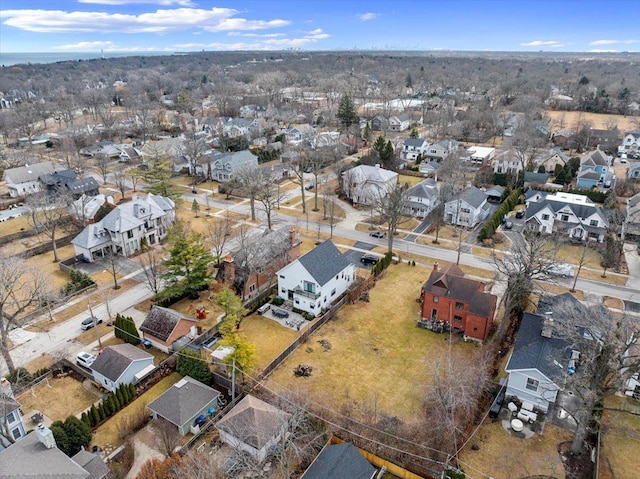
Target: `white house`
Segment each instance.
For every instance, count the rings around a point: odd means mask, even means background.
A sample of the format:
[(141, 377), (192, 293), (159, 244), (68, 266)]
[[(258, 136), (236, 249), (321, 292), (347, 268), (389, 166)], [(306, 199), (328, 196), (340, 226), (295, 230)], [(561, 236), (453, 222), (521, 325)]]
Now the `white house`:
[(494, 173), (501, 174), (507, 174), (516, 175), (523, 170), (522, 162), (520, 160), (511, 150), (508, 150), (495, 157), (493, 165), (494, 165)]
[(491, 164), (491, 162), (495, 156), (495, 148), (475, 146), (472, 146), (467, 149), (466, 154), (470, 160), (473, 165), (482, 166), (482, 165), (486, 166)]
[(348, 198), (352, 200), (354, 204), (372, 205), (378, 198), (386, 196), (398, 182), (398, 173), (381, 168), (378, 166), (360, 165), (356, 167), (346, 171), (342, 174), (343, 186), (343, 190)]
[(247, 453), (259, 462), (263, 461), (272, 447), (276, 446), (288, 429), (288, 423), (291, 415), (253, 396), (248, 394), (225, 415), (216, 425), (222, 441), (235, 449), (239, 449)]
[(132, 201), (117, 206), (101, 220), (84, 228), (72, 241), (76, 255), (83, 255), (88, 261), (92, 262), (111, 251), (118, 255), (127, 257), (142, 250), (143, 244), (150, 245), (158, 244), (168, 233), (169, 226), (175, 221), (175, 203), (169, 198), (149, 193), (145, 196), (139, 197), (134, 197)]
[[(20, 409), (21, 405), (15, 399), (11, 384), (6, 378), (2, 377), (0, 380), (0, 415), (2, 416), (0, 419), (0, 450), (6, 448), (13, 442), (18, 440), (27, 434), (23, 423)], [(10, 438), (5, 437), (5, 434), (10, 435)]]
[[(214, 152), (210, 158), (212, 179), (221, 182), (228, 182), (234, 179), (240, 171), (247, 169), (254, 169), (258, 167), (258, 157), (248, 150), (244, 150), (239, 152), (225, 153)], [(206, 167), (203, 164), (202, 168)]]
[(637, 153), (640, 149), (640, 130), (633, 130), (625, 133), (622, 143), (618, 149), (618, 152), (623, 153)]
[(479, 189), (473, 186), (469, 186), (463, 191), (458, 194), (453, 200), (449, 201), (445, 204), (444, 219), (447, 223), (470, 228), (474, 227), (488, 216), (489, 211), (489, 207), (487, 195)]
[(398, 132), (404, 131), (408, 129), (411, 125), (411, 117), (407, 114), (403, 114), (398, 116), (390, 116), (388, 123), (388, 127), (389, 131)]
[(294, 307), (314, 315), (320, 314), (322, 310), (326, 309), (348, 289), (355, 279), (356, 269), (336, 247), (330, 240), (326, 240), (309, 252), (278, 271), (278, 296), (285, 300), (292, 301)]
[(405, 214), (423, 219), (438, 205), (439, 201), (438, 188), (437, 183), (434, 179), (428, 178), (408, 189), (405, 193), (407, 199), (405, 203), (404, 210)]
[(401, 152), (403, 159), (408, 160), (415, 160), (419, 157), (424, 158), (428, 148), (430, 145), (428, 141), (424, 139), (418, 138), (406, 138), (404, 142)]
[(107, 347), (101, 352), (91, 366), (94, 379), (102, 387), (112, 392), (116, 390), (121, 384), (127, 384), (132, 383), (154, 369), (153, 356), (147, 352), (130, 344), (126, 343), (118, 345)]
[(435, 143), (430, 145), (427, 151), (425, 156), (430, 159), (440, 161), (457, 152), (459, 146), (459, 142), (455, 140), (446, 138)]
[(55, 173), (56, 169), (53, 164), (46, 162), (42, 162), (15, 168), (11, 168), (4, 171), (3, 178), (9, 191), (10, 196), (14, 198), (33, 194), (41, 191), (42, 185), (39, 179), (40, 176)]
[(560, 192), (549, 194), (529, 189), (525, 196), (526, 204), (525, 224), (529, 231), (549, 234), (555, 232), (565, 233), (571, 238), (577, 240), (586, 240), (603, 242), (607, 231), (608, 221), (600, 208), (595, 205), (587, 196)]

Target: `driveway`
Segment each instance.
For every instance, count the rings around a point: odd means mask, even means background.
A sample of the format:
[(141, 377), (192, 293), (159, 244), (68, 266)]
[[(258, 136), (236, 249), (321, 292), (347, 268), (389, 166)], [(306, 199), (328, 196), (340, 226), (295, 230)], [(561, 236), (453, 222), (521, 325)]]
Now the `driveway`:
[[(360, 241), (356, 241), (356, 242), (353, 246), (354, 249), (350, 249), (343, 253), (347, 260), (352, 263), (361, 268), (366, 269), (371, 269), (372, 265), (362, 263), (360, 260), (364, 252), (358, 250), (372, 251), (378, 245)], [(381, 242), (386, 242), (386, 239), (380, 239)]]

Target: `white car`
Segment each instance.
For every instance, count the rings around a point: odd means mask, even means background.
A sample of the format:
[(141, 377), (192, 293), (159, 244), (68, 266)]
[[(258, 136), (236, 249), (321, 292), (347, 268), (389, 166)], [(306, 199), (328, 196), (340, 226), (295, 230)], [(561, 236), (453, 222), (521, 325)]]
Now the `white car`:
[(545, 272), (547, 275), (563, 277), (574, 277), (574, 266), (564, 263), (553, 263), (545, 268)]
[(92, 365), (96, 358), (96, 356), (86, 352), (80, 352), (76, 357), (76, 363), (79, 365), (84, 367), (88, 369)]

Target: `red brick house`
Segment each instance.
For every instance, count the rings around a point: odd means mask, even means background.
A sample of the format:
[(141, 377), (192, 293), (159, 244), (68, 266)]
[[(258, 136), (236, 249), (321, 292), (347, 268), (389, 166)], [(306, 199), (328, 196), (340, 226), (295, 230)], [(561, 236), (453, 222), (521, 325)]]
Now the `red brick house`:
[(229, 285), (244, 299), (252, 298), (264, 289), (276, 283), (276, 272), (300, 257), (300, 241), (293, 226), (285, 227), (267, 231), (241, 240), (241, 246), (237, 251), (227, 254), (219, 271), (216, 279)]
[[(430, 324), (444, 323), (454, 330), (461, 331), (465, 338), (483, 342), (487, 339), (496, 309), (497, 299), (495, 295), (484, 292), (485, 284), (479, 281), (472, 280), (464, 277), (464, 273), (457, 265), (453, 264), (439, 271), (437, 262), (429, 278), (422, 287), (420, 300), (422, 304), (422, 310), (421, 315), (423, 324)], [(425, 326), (429, 329), (435, 328)]]

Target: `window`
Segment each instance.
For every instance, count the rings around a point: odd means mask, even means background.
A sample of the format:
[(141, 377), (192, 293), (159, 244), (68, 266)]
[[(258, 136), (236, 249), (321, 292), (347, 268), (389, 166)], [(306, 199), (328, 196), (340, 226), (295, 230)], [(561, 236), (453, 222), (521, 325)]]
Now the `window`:
[(336, 289), (334, 288), (331, 292), (331, 296), (334, 296), (336, 293)]
[(7, 420), (7, 423), (10, 424), (16, 421), (16, 419), (14, 413), (15, 412), (11, 412), (6, 416)]
[(437, 309), (432, 309), (431, 319), (435, 320), (436, 318), (437, 320), (437, 313), (438, 313)]
[(256, 286), (255, 283), (253, 284), (251, 284), (249, 288), (249, 292), (254, 292), (256, 290)]
[(314, 304), (310, 304), (310, 309), (314, 309)]
[(597, 227), (598, 225), (598, 220), (590, 220), (590, 226), (594, 226)]
[(464, 309), (464, 303), (460, 302), (456, 302), (455, 304), (455, 308), (458, 309)]
[(285, 276), (283, 275), (279, 275), (280, 280), (281, 279), (285, 279)]
[(561, 215), (561, 221), (567, 222), (568, 220), (569, 222), (569, 216), (565, 214)]
[(21, 428), (14, 428), (11, 432), (12, 435), (15, 440), (16, 440), (23, 436), (22, 435), (20, 429)]
[(542, 219), (546, 221), (549, 220), (549, 215), (547, 214), (543, 214), (542, 217)]
[(304, 281), (303, 284), (303, 289), (306, 293), (307, 292), (315, 294), (316, 290), (315, 283)]
[(131, 231), (127, 231), (127, 238), (129, 239), (133, 238), (133, 232)]
[(296, 299), (295, 302), (295, 304), (300, 304), (300, 303), (299, 299)]
[(434, 303), (438, 303), (439, 301), (439, 297), (434, 295), (433, 297), (433, 301)]
[(285, 288), (281, 288), (281, 292), (284, 293), (286, 293), (286, 289)]
[(460, 322), (462, 321), (462, 317), (457, 315), (454, 315), (454, 320)]
[(531, 378), (527, 378), (526, 389), (533, 391), (537, 391), (538, 390), (539, 382), (538, 380)]

